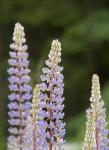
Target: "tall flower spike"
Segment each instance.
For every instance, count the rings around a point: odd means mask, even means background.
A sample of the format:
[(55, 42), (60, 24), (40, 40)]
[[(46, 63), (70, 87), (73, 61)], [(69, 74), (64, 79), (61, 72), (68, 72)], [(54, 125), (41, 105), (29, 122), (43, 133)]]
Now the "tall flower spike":
[(32, 88), (29, 84), (30, 80), (30, 76), (29, 75), (30, 71), (28, 68), (29, 63), (28, 59), (27, 46), (25, 43), (26, 41), (25, 37), (24, 28), (20, 23), (16, 23), (15, 26), (13, 36), (13, 42), (10, 46), (11, 49), (13, 49), (13, 51), (10, 51), (9, 54), (11, 58), (8, 61), (9, 65), (11, 66), (8, 70), (8, 72), (10, 76), (8, 79), (10, 83), (9, 88), (11, 92), (9, 96), (8, 97), (10, 101), (10, 102), (8, 105), (9, 110), (8, 115), (9, 115), (9, 119), (8, 121), (10, 125), (9, 132), (10, 134), (8, 140), (8, 150), (23, 150), (23, 146), (22, 148), (23, 142), (23, 138), (24, 128), (26, 123), (26, 119), (29, 114), (29, 109), (30, 111), (31, 105), (30, 100), (32, 96), (31, 93)]
[(107, 127), (106, 116), (104, 105), (104, 103), (102, 99), (101, 98), (100, 86), (99, 79), (98, 75), (94, 74), (92, 78), (92, 88), (90, 101), (91, 103), (90, 109), (92, 113), (93, 112), (94, 115), (95, 113), (95, 123), (94, 121), (95, 128), (95, 132), (96, 146), (96, 150), (109, 150), (109, 145), (108, 134), (108, 130), (105, 128)]
[(46, 134), (46, 139), (48, 148), (47, 149), (51, 150), (55, 149), (56, 150), (57, 148), (60, 150), (62, 149), (63, 141), (64, 143), (65, 127), (64, 129), (65, 124), (63, 121), (64, 113), (62, 112), (64, 107), (63, 100), (64, 102), (64, 98), (62, 97), (64, 88), (63, 78), (64, 79), (62, 72), (63, 68), (64, 67), (59, 66), (59, 64), (61, 61), (61, 44), (58, 40), (54, 40), (52, 43), (51, 49), (49, 55), (48, 54), (48, 59), (46, 62), (46, 68), (45, 66), (42, 70), (43, 74), (41, 75), (41, 79), (42, 83), (39, 85), (41, 90), (40, 97), (40, 101), (38, 111), (38, 115), (40, 115), (42, 120), (40, 120), (39, 124), (45, 128)]
[(87, 113), (86, 118), (87, 116), (86, 128), (86, 132), (84, 140), (84, 143), (83, 150), (96, 150), (96, 145), (95, 130), (95, 116), (94, 112), (89, 109), (85, 112)]
[[(45, 138), (43, 130), (42, 132), (39, 125), (38, 127), (38, 123), (39, 117), (37, 114), (38, 106), (40, 91), (39, 85), (37, 83), (34, 89), (32, 103), (32, 108), (30, 112), (30, 115), (27, 120), (27, 124), (25, 129), (24, 140), (24, 149), (22, 150), (45, 150), (43, 149), (47, 150), (45, 148), (45, 142), (44, 144)], [(38, 136), (41, 135), (38, 133), (42, 133), (43, 132), (42, 136)]]

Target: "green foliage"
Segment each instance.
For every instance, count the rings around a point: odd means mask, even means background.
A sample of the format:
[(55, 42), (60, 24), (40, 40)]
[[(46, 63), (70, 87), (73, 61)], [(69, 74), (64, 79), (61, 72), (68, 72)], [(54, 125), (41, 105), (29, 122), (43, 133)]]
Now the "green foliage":
[(94, 43), (97, 42), (99, 43), (105, 40), (108, 41), (109, 41), (109, 18), (108, 20), (109, 14), (109, 10), (108, 10), (102, 9), (104, 10), (96, 10), (91, 13), (90, 18), (88, 21), (89, 21), (88, 23), (90, 30), (89, 28), (88, 36), (90, 41)]
[(67, 120), (66, 123), (67, 137), (66, 137), (68, 141), (73, 143), (74, 142), (81, 143), (82, 141), (83, 138), (84, 140), (85, 128), (85, 122), (86, 118), (85, 117), (85, 112), (83, 115), (83, 113), (79, 115), (78, 115), (75, 117), (73, 117)]
[(0, 140), (0, 148), (1, 150), (5, 150), (6, 148), (6, 137), (2, 137)]
[[(105, 101), (106, 110), (107, 114), (109, 113), (109, 82), (108, 82), (104, 84), (103, 91), (103, 98)], [(108, 115), (107, 115), (107, 116), (108, 116)]]

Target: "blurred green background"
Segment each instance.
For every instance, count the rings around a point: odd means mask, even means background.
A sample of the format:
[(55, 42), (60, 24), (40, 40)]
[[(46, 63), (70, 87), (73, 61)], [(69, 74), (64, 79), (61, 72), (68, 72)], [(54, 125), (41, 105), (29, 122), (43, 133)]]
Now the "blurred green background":
[[(85, 121), (85, 109), (89, 107), (89, 102), (91, 82), (91, 77), (93, 73), (98, 73), (100, 77), (101, 81), (101, 87), (102, 93), (105, 103), (107, 109), (107, 113), (109, 113), (109, 0), (44, 0), (0, 0), (0, 150), (6, 150), (6, 138), (8, 134), (7, 130), (8, 126), (7, 119), (7, 105), (8, 101), (7, 96), (9, 92), (8, 87), (7, 74), (6, 70), (9, 67), (7, 61), (9, 57), (8, 55), (9, 51), (9, 45), (12, 41), (12, 35), (15, 22), (20, 22), (25, 28), (27, 43), (29, 47), (30, 61), (31, 74), (32, 80), (31, 84), (33, 85), (40, 80), (39, 76), (40, 76), (42, 66), (43, 66), (48, 54), (53, 39), (58, 38), (62, 43), (62, 65), (64, 66), (65, 84), (65, 110), (66, 131), (66, 140), (73, 143), (74, 142), (81, 143), (84, 137)], [(109, 121), (109, 115), (108, 118)]]

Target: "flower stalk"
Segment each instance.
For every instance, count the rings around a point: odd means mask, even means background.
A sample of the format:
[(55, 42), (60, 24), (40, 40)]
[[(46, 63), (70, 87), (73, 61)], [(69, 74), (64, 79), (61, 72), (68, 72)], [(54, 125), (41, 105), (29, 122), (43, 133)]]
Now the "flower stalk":
[[(8, 69), (9, 77), (8, 79), (10, 84), (9, 87), (9, 88), (11, 92), (9, 96), (8, 97), (10, 102), (8, 105), (9, 110), (8, 115), (9, 115), (9, 119), (8, 121), (10, 126), (9, 131), (10, 134), (8, 140), (8, 149), (10, 150), (14, 150), (18, 149), (19, 150), (23, 150), (23, 138), (24, 130), (26, 123), (27, 116), (29, 115), (29, 111), (31, 107), (31, 105), (30, 100), (32, 96), (31, 93), (32, 88), (30, 85), (30, 81), (31, 79), (29, 75), (30, 71), (28, 68), (29, 63), (28, 58), (28, 54), (27, 50), (28, 48), (26, 44), (25, 45), (26, 40), (25, 37), (24, 28), (20, 23), (16, 23), (15, 26), (13, 36), (13, 42), (10, 46), (10, 48), (14, 51), (11, 51), (9, 52), (10, 58), (8, 61), (10, 68)], [(17, 141), (17, 144), (14, 143), (14, 141)], [(12, 146), (15, 145), (17, 146)]]
[(40, 93), (40, 90), (38, 84), (37, 84), (34, 89), (33, 93), (32, 106), (31, 110), (30, 111), (30, 115), (28, 116), (27, 123), (25, 130), (24, 139), (24, 150), (38, 150), (38, 145), (37, 141), (38, 137), (37, 131), (38, 129), (37, 122), (38, 118), (37, 114), (38, 104), (38, 97)]
[[(106, 118), (106, 111), (104, 107), (104, 103), (101, 97), (101, 95), (99, 79), (98, 75), (94, 74), (92, 78), (92, 86), (90, 102), (91, 102), (90, 108), (88, 109), (87, 114), (88, 117), (87, 122), (86, 134), (84, 142), (84, 146), (83, 150), (96, 150), (94, 149), (99, 150), (108, 150), (109, 148), (108, 132)], [(89, 141), (90, 141), (90, 136), (92, 136), (93, 142), (93, 144), (91, 145), (96, 145), (93, 147), (93, 146), (91, 148), (87, 147), (86, 149), (85, 145), (89, 146), (91, 144), (86, 142)], [(94, 121), (90, 123), (89, 121), (90, 115), (90, 113), (93, 113), (93, 119)], [(91, 133), (90, 131), (90, 135), (89, 137), (87, 133), (88, 133), (88, 129), (91, 125), (91, 123), (94, 128), (92, 130), (90, 127)], [(96, 140), (96, 144), (95, 143)], [(95, 147), (96, 146), (96, 149)]]
[(52, 43), (51, 49), (49, 55), (48, 54), (48, 59), (45, 63), (46, 65), (42, 70), (43, 74), (41, 76), (41, 84), (39, 85), (40, 87), (41, 92), (40, 93), (40, 100), (38, 112), (42, 117), (43, 122), (46, 133), (46, 141), (48, 149), (48, 150), (52, 150), (55, 148), (56, 150), (56, 144), (59, 149), (60, 146), (60, 150), (61, 150), (62, 144), (63, 146), (65, 131), (65, 127), (64, 129), (65, 123), (63, 122), (64, 112), (63, 114), (64, 105), (63, 103), (64, 99), (62, 95), (63, 95), (64, 85), (63, 81), (64, 77), (62, 73), (63, 67), (59, 66), (59, 64), (61, 61), (61, 44), (58, 40), (54, 40)]

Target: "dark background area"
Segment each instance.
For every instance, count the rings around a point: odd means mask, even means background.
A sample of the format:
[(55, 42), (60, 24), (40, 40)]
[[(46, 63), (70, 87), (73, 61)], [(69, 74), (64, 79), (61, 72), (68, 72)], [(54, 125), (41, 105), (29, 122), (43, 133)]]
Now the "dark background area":
[(8, 77), (6, 69), (9, 67), (7, 61), (9, 57), (8, 53), (10, 49), (9, 45), (12, 41), (12, 35), (15, 22), (20, 22), (25, 28), (26, 37), (29, 48), (29, 54), (31, 73), (32, 80), (31, 83), (34, 86), (36, 82), (39, 82), (40, 78), (41, 69), (43, 66), (49, 52), (52, 40), (57, 38), (61, 41), (62, 45), (62, 65), (64, 66), (65, 86), (65, 111), (66, 130), (67, 128), (66, 137), (67, 140), (73, 142), (82, 142), (84, 137), (85, 117), (85, 109), (89, 107), (89, 102), (91, 82), (91, 78), (93, 73), (97, 73), (100, 77), (102, 94), (105, 102), (105, 105), (107, 109), (107, 114), (109, 111), (109, 0), (0, 0), (0, 150), (5, 150), (8, 124), (7, 121), (7, 106), (8, 102), (7, 95), (9, 94), (7, 77)]

